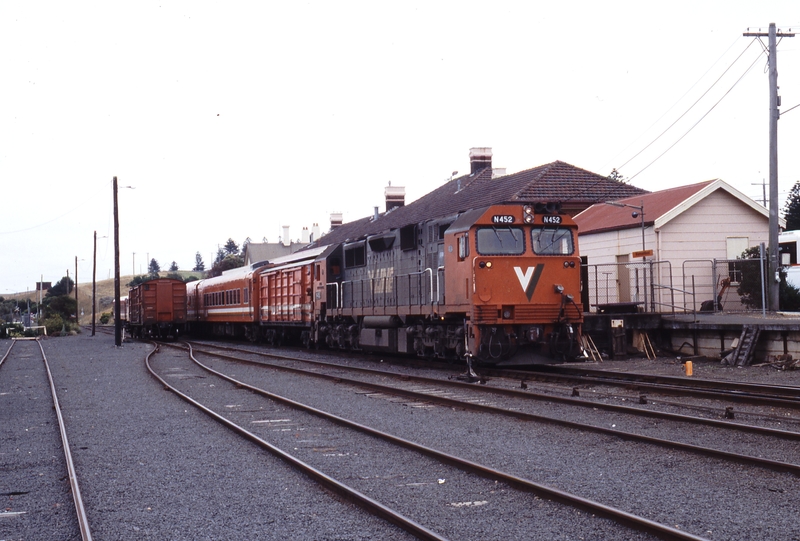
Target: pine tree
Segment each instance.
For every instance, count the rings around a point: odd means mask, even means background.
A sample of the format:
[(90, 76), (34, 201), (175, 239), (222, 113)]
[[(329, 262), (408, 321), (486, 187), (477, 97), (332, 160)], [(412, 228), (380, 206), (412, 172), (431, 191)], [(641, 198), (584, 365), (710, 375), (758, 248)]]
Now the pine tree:
[(201, 255), (200, 252), (196, 252), (196, 263), (193, 269), (192, 270), (197, 272), (204, 271), (205, 269), (205, 265)]
[(239, 247), (233, 239), (229, 238), (224, 247), (225, 255), (233, 255), (239, 253)]
[(795, 230), (800, 230), (800, 181), (795, 183), (790, 192), (783, 210), (786, 223), (786, 230), (790, 231)]

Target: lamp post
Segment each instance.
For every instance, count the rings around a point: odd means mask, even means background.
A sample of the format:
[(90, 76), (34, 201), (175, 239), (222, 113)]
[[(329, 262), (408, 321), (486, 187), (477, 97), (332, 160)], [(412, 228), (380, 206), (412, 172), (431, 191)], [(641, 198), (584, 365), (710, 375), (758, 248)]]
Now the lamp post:
[[(627, 207), (635, 209), (632, 213), (632, 216), (634, 219), (641, 216), (642, 249), (643, 253), (645, 250), (645, 241), (644, 204), (643, 200), (641, 200), (641, 206), (633, 205), (626, 203), (622, 203), (610, 201), (606, 201), (605, 204), (618, 207)], [(647, 260), (645, 256), (643, 256), (643, 260)]]

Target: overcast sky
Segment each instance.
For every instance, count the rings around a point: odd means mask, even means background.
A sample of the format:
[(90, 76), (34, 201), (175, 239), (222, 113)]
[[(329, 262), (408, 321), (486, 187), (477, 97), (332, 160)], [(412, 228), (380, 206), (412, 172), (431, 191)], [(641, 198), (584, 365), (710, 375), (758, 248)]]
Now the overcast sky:
[[(119, 178), (119, 196), (122, 275), (147, 271), (147, 257), (156, 259), (164, 270), (175, 260), (181, 269), (192, 269), (198, 251), (209, 268), (217, 248), (228, 239), (276, 242), (287, 224), (294, 240), (315, 223), (327, 231), (331, 212), (342, 212), (347, 222), (383, 209), (386, 184), (405, 186), (409, 203), (449, 178), (452, 171), (468, 172), (470, 147), (492, 147), (494, 165), (515, 172), (558, 160), (607, 176), (616, 167), (634, 185), (651, 191), (718, 178), (760, 201), (763, 181), (769, 179), (768, 144), (769, 85), (762, 44), (741, 34), (776, 23), (781, 31), (800, 30), (798, 0), (640, 2), (451, 1), (113, 2), (30, 2), (2, 0), (0, 4), (0, 71), (3, 89), (0, 110), (0, 295), (34, 288), (40, 277), (55, 283), (78, 263), (79, 283), (91, 281), (93, 231), (98, 234), (98, 280), (113, 276), (112, 177)], [(800, 178), (800, 108), (787, 111), (800, 103), (800, 35), (778, 43), (778, 67), (784, 116), (779, 123), (779, 189), (783, 197)]]

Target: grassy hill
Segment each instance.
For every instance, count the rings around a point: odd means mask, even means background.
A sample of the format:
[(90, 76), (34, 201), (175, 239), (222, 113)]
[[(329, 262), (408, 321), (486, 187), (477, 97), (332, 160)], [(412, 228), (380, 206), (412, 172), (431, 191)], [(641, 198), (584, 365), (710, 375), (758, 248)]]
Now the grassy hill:
[[(99, 325), (100, 315), (105, 312), (113, 313), (114, 295), (114, 278), (105, 280), (97, 280), (96, 285), (96, 296), (97, 300), (96, 317)], [(79, 282), (77, 287), (79, 312), (81, 312), (80, 323), (90, 325), (92, 312), (91, 308), (92, 302), (92, 281), (87, 282)], [(29, 298), (34, 302), (39, 298), (36, 291), (2, 295), (7, 299), (14, 299), (22, 302)], [(133, 280), (133, 275), (122, 275), (120, 279), (120, 297), (127, 297), (129, 288), (127, 284)], [(179, 275), (185, 279), (191, 276), (202, 277), (201, 273), (189, 271), (177, 271)], [(161, 272), (160, 276), (165, 278), (168, 272)]]

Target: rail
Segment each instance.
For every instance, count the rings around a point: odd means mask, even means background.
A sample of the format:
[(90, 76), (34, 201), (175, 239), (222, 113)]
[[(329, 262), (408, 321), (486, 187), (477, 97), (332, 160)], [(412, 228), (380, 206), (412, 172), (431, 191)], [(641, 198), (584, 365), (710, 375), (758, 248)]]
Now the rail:
[(57, 395), (56, 388), (45, 353), (40, 341), (37, 340), (37, 344), (40, 348), (48, 379), (54, 408), (56, 414), (64, 452), (68, 475), (82, 540), (85, 541), (91, 541), (92, 539), (88, 518), (82, 498), (78, 482), (77, 475), (70, 449), (63, 417)]

